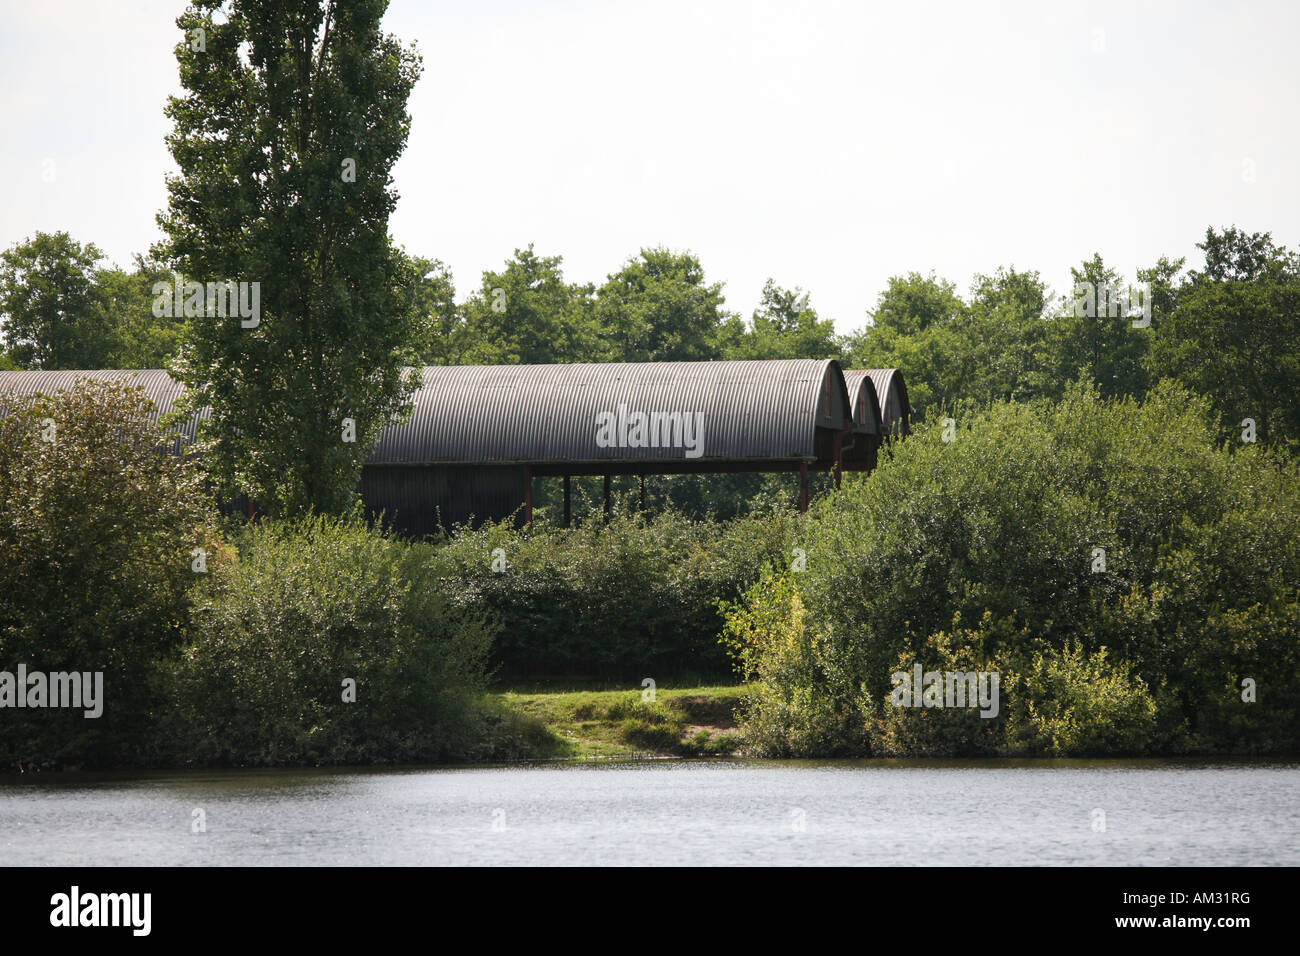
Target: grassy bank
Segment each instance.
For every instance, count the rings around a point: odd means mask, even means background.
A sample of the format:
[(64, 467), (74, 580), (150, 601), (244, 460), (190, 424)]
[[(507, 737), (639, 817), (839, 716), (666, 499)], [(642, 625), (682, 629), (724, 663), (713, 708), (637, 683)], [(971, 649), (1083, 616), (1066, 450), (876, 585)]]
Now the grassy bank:
[(656, 690), (654, 701), (643, 700), (641, 689), (595, 689), (564, 686), (545, 688), (536, 684), (498, 689), (490, 695), (493, 703), (527, 721), (536, 721), (548, 729), (554, 741), (548, 756), (582, 759), (604, 759), (661, 756), (717, 756), (734, 754), (739, 746), (736, 717), (746, 691), (746, 686), (699, 686)]

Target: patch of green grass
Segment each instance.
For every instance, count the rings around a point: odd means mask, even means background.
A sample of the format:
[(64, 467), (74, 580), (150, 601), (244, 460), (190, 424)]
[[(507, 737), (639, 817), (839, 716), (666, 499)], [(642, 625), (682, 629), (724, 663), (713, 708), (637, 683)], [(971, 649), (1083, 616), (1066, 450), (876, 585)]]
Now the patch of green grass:
[(695, 735), (683, 741), (678, 750), (684, 756), (696, 756), (701, 757), (724, 756), (735, 754), (740, 746), (740, 735), (729, 733), (712, 734), (707, 728), (701, 728)]
[(482, 729), (482, 743), (475, 758), (481, 761), (510, 761), (514, 760), (564, 757), (569, 755), (568, 742), (558, 735), (539, 717), (509, 706), (494, 695), (490, 695), (480, 703), (479, 711)]
[(631, 718), (620, 722), (618, 730), (618, 739), (638, 750), (653, 753), (674, 753), (682, 741), (681, 726), (661, 722), (655, 723), (643, 719)]
[(721, 756), (736, 753), (739, 737), (726, 731), (736, 727), (736, 712), (742, 705), (748, 688), (742, 685), (657, 688), (654, 701), (644, 700), (640, 688), (615, 690), (578, 688), (555, 692), (538, 691), (530, 684), (524, 689), (503, 689), (489, 696), (503, 707), (546, 728), (559, 745), (551, 755), (582, 759), (604, 759), (656, 755), (689, 756)]

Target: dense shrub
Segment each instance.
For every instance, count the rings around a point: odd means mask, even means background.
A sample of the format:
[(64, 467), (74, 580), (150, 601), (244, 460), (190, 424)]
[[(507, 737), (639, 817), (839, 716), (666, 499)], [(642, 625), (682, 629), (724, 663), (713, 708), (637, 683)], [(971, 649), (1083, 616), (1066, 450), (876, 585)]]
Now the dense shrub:
[[(671, 511), (695, 520), (727, 521), (744, 515), (760, 515), (797, 508), (800, 492), (798, 472), (636, 475), (611, 476), (611, 497), (613, 501), (629, 504), (644, 502), (644, 511), (655, 514)], [(571, 508), (575, 514), (586, 512), (598, 517), (603, 511), (603, 476), (572, 476), (571, 481)], [(534, 515), (557, 521), (563, 513), (563, 482), (558, 476), (534, 479)], [(810, 496), (817, 497), (834, 487), (834, 477), (828, 472), (814, 472), (809, 475)]]
[(163, 702), (158, 666), (182, 639), (189, 615), (188, 591), (195, 577), (193, 549), (202, 548), (219, 562), (211, 508), (195, 464), (157, 451), (168, 440), (148, 419), (150, 405), (142, 390), (122, 384), (86, 383), (83, 387), (45, 397), (0, 396), (0, 654), (0, 671), (15, 673), (19, 664), (38, 672), (103, 672), (103, 716), (87, 720), (82, 709), (6, 709), (0, 712), (0, 767), (55, 765), (106, 766), (149, 759), (154, 714)]
[[(178, 753), (201, 763), (257, 764), (444, 760), (470, 756), (480, 744), (474, 693), (481, 689), (492, 630), (477, 609), (456, 606), (409, 547), (353, 521), (318, 518), (258, 524), (241, 537), (237, 558), (217, 568), (196, 601), (194, 638), (175, 669)], [(355, 681), (355, 702), (345, 701), (347, 680)]]
[[(620, 510), (608, 524), (593, 514), (571, 531), (544, 525), (525, 532), (494, 524), (431, 544), (409, 545), (350, 520), (218, 526), (195, 463), (161, 453), (164, 435), (147, 424), (145, 399), (119, 386), (95, 384), (52, 399), (10, 400), (0, 421), (4, 468), (0, 473), (0, 670), (105, 671), (108, 701), (103, 719), (86, 721), (79, 711), (6, 710), (0, 758), (5, 766), (310, 763), (505, 757), (546, 750), (539, 731), (486, 704), (480, 695), (490, 648), (504, 674), (595, 675), (629, 679), (727, 675), (717, 600), (738, 597), (765, 566), (789, 563), (789, 543), (798, 519), (783, 511), (728, 523), (691, 521), (673, 512), (651, 519)], [(42, 422), (56, 421), (57, 442), (41, 441)], [(356, 703), (343, 702), (343, 679), (356, 680)], [(191, 551), (206, 551), (206, 573), (195, 573)]]
[(858, 703), (851, 696), (832, 693), (829, 673), (832, 651), (821, 628), (810, 625), (803, 601), (790, 576), (767, 569), (739, 602), (720, 604), (727, 614), (722, 639), (743, 677), (756, 683), (748, 699), (742, 734), (746, 746), (774, 756), (831, 755), (841, 751), (857, 751), (866, 746), (855, 712)]
[(1003, 669), (1004, 686), (1010, 706), (1007, 716), (1006, 742), (1011, 749), (1065, 756), (1145, 752), (1152, 744), (1156, 706), (1154, 696), (1129, 665), (1111, 662), (1105, 646), (1089, 654), (1075, 641), (1061, 650), (1042, 646), (1033, 655), (1023, 673)]
[[(809, 573), (796, 576), (807, 646), (820, 648), (815, 668), (780, 670), (770, 693), (801, 704), (805, 725), (830, 726), (823, 714), (859, 714), (836, 731), (798, 732), (799, 752), (885, 751), (980, 752), (992, 749), (1036, 753), (1224, 751), (1279, 752), (1300, 747), (1297, 696), (1300, 692), (1300, 469), (1255, 447), (1219, 445), (1205, 402), (1164, 384), (1144, 402), (1103, 402), (1088, 388), (1074, 388), (1058, 406), (999, 405), (966, 416), (949, 442), (936, 421), (883, 457), (878, 472), (853, 481), (818, 508), (803, 540)], [(914, 661), (929, 669), (1002, 670), (1003, 707), (996, 721), (931, 708), (893, 714), (890, 673)], [(777, 593), (751, 593), (750, 621), (781, 614)], [(751, 715), (750, 733), (762, 750), (783, 750)], [(760, 658), (781, 645), (770, 636), (754, 643)], [(1244, 702), (1242, 680), (1256, 681), (1258, 702)]]
[(415, 547), (457, 605), (488, 610), (501, 627), (492, 658), (502, 675), (555, 675), (628, 679), (727, 675), (727, 660), (717, 642), (722, 620), (715, 601), (735, 598), (758, 577), (765, 564), (783, 565), (790, 562), (789, 540), (799, 519), (785, 512), (726, 522), (693, 522), (671, 512), (650, 518), (624, 512), (613, 515), (608, 524), (593, 519), (571, 530), (538, 524), (532, 531), (517, 531), (504, 523), (461, 530), (447, 541)]

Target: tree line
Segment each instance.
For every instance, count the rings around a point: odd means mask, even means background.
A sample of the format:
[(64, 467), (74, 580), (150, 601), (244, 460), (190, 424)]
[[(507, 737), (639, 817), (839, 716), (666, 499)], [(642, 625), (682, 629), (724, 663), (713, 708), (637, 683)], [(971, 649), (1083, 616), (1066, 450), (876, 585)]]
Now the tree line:
[[(500, 269), (483, 272), (480, 286), (458, 303), (452, 273), (442, 261), (396, 252), (402, 278), (400, 297), (411, 314), (409, 345), (421, 365), (443, 365), (846, 357), (848, 340), (813, 308), (804, 289), (785, 289), (769, 278), (748, 323), (726, 307), (722, 284), (708, 282), (696, 255), (651, 247), (630, 258), (600, 286), (570, 282), (564, 277), (562, 256), (539, 255), (531, 245), (516, 250)], [(154, 256), (137, 256), (129, 271), (110, 263), (93, 243), (82, 244), (65, 232), (38, 233), (9, 247), (0, 258), (0, 311), (5, 368), (80, 369), (163, 367), (177, 358), (188, 321), (184, 315), (158, 314), (159, 291), (171, 289), (175, 275)]]
[[(0, 764), (219, 764), (480, 758), (526, 753), (528, 731), (470, 705), (487, 678), (490, 649), (527, 671), (578, 665), (639, 673), (646, 659), (700, 667), (725, 603), (731, 647), (760, 686), (746, 718), (749, 745), (768, 754), (963, 753), (1295, 752), (1298, 488), (1300, 260), (1266, 233), (1207, 228), (1201, 270), (1167, 257), (1125, 282), (1098, 255), (1080, 264), (1059, 296), (1038, 273), (1003, 266), (963, 291), (931, 272), (892, 277), (859, 330), (841, 337), (804, 291), (770, 282), (747, 320), (726, 310), (722, 287), (690, 252), (643, 248), (597, 286), (566, 281), (561, 258), (523, 248), (461, 298), (444, 263), (408, 254), (388, 236), (392, 167), (405, 145), (420, 57), (379, 28), (386, 2), (198, 0), (176, 20), (181, 93), (167, 102), (173, 160), (160, 243), (122, 270), (67, 233), (38, 233), (0, 253), (0, 364), (20, 368), (168, 367), (211, 412), (202, 427), (203, 458), (162, 456), (141, 395), (116, 385), (9, 401), (0, 434), (0, 644), (3, 659), (106, 674), (116, 702), (100, 723), (32, 709), (0, 744)], [(493, 527), (425, 545), (393, 541), (372, 527), (309, 513), (351, 514), (363, 457), (411, 391), (401, 369), (413, 364), (802, 358), (903, 368), (917, 416), (960, 419), (960, 431), (924, 426), (797, 520), (779, 508), (724, 526), (696, 528), (670, 514), (557, 529)], [(1004, 672), (1008, 720), (998, 725), (963, 712), (935, 722), (885, 708), (890, 672), (913, 664)], [(256, 320), (188, 312), (158, 298), (178, 278), (199, 283), (260, 282)], [(270, 521), (223, 524), (211, 505), (214, 490), (252, 496)], [(487, 561), (489, 543), (511, 554), (500, 575)], [(808, 566), (782, 570), (797, 546)]]
[[(1300, 256), (1276, 244), (1269, 233), (1248, 234), (1234, 226), (1205, 231), (1203, 270), (1185, 270), (1185, 259), (1163, 258), (1137, 276), (1149, 303), (1146, 327), (1128, 295), (1121, 309), (1078, 310), (1074, 289), (1130, 289), (1098, 254), (1072, 269), (1066, 293), (1055, 295), (1038, 272), (1005, 267), (974, 277), (966, 296), (947, 278), (916, 272), (890, 277), (862, 328), (844, 336), (812, 306), (809, 292), (768, 280), (748, 321), (726, 307), (722, 283), (709, 282), (696, 255), (659, 248), (644, 248), (598, 286), (566, 281), (562, 258), (522, 247), (459, 302), (452, 274), (443, 261), (397, 252), (413, 362), (425, 365), (835, 358), (848, 367), (901, 367), (917, 418), (933, 406), (1061, 397), (1066, 386), (1083, 378), (1107, 397), (1141, 397), (1160, 378), (1174, 378), (1209, 398), (1228, 429), (1244, 416), (1256, 420), (1260, 437), (1288, 445), (1300, 435), (1300, 409), (1290, 399), (1300, 385)], [(60, 233), (38, 233), (0, 255), (0, 364), (7, 368), (76, 369), (164, 367), (176, 359), (192, 319), (156, 314), (156, 287), (172, 285), (173, 273), (154, 255), (136, 257), (130, 271), (105, 263), (99, 248)]]
[[(0, 253), (0, 367), (43, 369), (168, 367), (187, 387), (187, 402), (212, 409), (199, 434), (206, 465), (222, 494), (253, 497), (266, 514), (343, 513), (354, 503), (361, 465), (374, 440), (403, 409), (415, 385), (401, 371), (411, 365), (801, 358), (836, 358), (849, 367), (900, 366), (907, 377), (916, 415), (968, 403), (1060, 397), (1072, 382), (1093, 384), (1103, 397), (1143, 395), (1158, 380), (1172, 377), (1209, 398), (1222, 427), (1250, 418), (1264, 442), (1286, 447), (1300, 438), (1300, 412), (1291, 398), (1299, 384), (1300, 272), (1297, 256), (1263, 233), (1208, 228), (1203, 243), (1205, 269), (1185, 270), (1185, 260), (1162, 258), (1135, 278), (1149, 291), (1140, 328), (1126, 308), (1074, 309), (1072, 292), (1078, 282), (1094, 289), (1128, 288), (1098, 254), (1073, 269), (1066, 295), (1054, 296), (1041, 274), (1008, 266), (975, 278), (966, 294), (934, 272), (893, 276), (857, 330), (844, 336), (812, 306), (809, 291), (768, 281), (748, 318), (727, 309), (723, 288), (690, 251), (644, 247), (599, 284), (570, 282), (561, 257), (521, 248), (461, 297), (445, 262), (407, 252), (390, 238), (387, 222), (399, 199), (390, 175), (410, 132), (409, 96), (423, 69), (419, 52), (381, 29), (386, 0), (340, 5), (323, 0), (268, 5), (250, 0), (198, 0), (179, 16), (175, 50), (181, 89), (166, 105), (167, 145), (178, 170), (167, 177), (167, 205), (156, 216), (163, 237), (126, 269), (107, 263), (101, 249), (64, 232), (36, 233)], [(208, 313), (191, 315), (158, 297), (179, 278), (202, 284), (246, 283), (257, 286), (259, 313), (250, 323)]]

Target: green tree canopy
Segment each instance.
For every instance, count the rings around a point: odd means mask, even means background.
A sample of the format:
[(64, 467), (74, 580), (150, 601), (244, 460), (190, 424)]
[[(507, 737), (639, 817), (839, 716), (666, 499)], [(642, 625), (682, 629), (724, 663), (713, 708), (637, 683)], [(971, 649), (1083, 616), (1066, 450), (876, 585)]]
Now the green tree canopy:
[(517, 249), (501, 271), (483, 273), (481, 287), (465, 302), (465, 344), (458, 357), (464, 364), (539, 364), (592, 361), (598, 345), (592, 321), (592, 286), (566, 283), (562, 271), (562, 257), (536, 255), (531, 243), (526, 249)]
[(66, 232), (38, 233), (0, 253), (0, 332), (9, 355), (20, 367), (46, 369), (93, 369), (103, 367), (114, 347), (112, 322), (101, 306), (96, 284), (97, 267), (104, 255), (93, 243), (80, 244)]
[(177, 370), (190, 389), (190, 401), (212, 407), (204, 432), (208, 466), (225, 489), (246, 491), (271, 513), (298, 514), (310, 508), (339, 512), (351, 504), (367, 450), (410, 393), (401, 368), (412, 362), (419, 329), (404, 289), (408, 275), (386, 229), (397, 198), (389, 176), (409, 133), (408, 97), (421, 69), (418, 55), (379, 28), (387, 0), (340, 3), (311, 0), (198, 0), (176, 20), (184, 34), (176, 49), (183, 95), (170, 98), (165, 112), (174, 124), (167, 141), (180, 173), (168, 178), (169, 206), (159, 217), (168, 261), (190, 282), (241, 283), (239, 313), (215, 308), (211, 292), (190, 321)]
[(753, 313), (749, 327), (745, 328), (738, 317), (726, 323), (724, 335), (724, 357), (732, 359), (840, 358), (843, 352), (841, 338), (836, 334), (832, 319), (821, 319), (810, 304), (809, 294), (799, 288), (785, 289), (769, 277), (764, 286), (760, 303)]
[(931, 328), (950, 324), (964, 313), (965, 305), (952, 282), (936, 277), (933, 272), (928, 277), (912, 271), (907, 276), (890, 276), (887, 289), (879, 296), (876, 307), (870, 314), (872, 328), (889, 329), (899, 334), (913, 335)]
[(701, 262), (690, 252), (677, 253), (664, 248), (646, 248), (609, 277), (597, 293), (596, 316), (605, 343), (604, 361), (693, 361), (718, 359), (721, 354), (720, 337), (727, 317), (721, 283), (707, 284)]
[(926, 276), (913, 272), (905, 276), (892, 276), (870, 315), (870, 324), (850, 340), (849, 365), (856, 368), (900, 367), (904, 370), (914, 417), (921, 418), (929, 406), (951, 400), (963, 392), (962, 357), (957, 328), (967, 317), (967, 307), (952, 283), (933, 274)]
[(1064, 307), (1057, 310), (1048, 336), (1053, 370), (1054, 393), (1059, 396), (1064, 385), (1082, 376), (1096, 383), (1104, 397), (1145, 394), (1149, 382), (1144, 363), (1149, 341), (1149, 329), (1135, 328), (1133, 322), (1142, 320), (1130, 307), (1139, 301), (1114, 270), (1106, 266), (1098, 253), (1071, 271), (1073, 287)]
[(1300, 258), (1274, 244), (1269, 234), (1248, 234), (1232, 227), (1217, 233), (1211, 227), (1198, 247), (1205, 252), (1206, 269), (1189, 273), (1186, 283), (1167, 295), (1168, 314), (1156, 325), (1149, 365), (1152, 375), (1173, 377), (1208, 397), (1224, 428), (1237, 435), (1247, 417), (1255, 422), (1258, 439), (1281, 444), (1300, 441), (1300, 323)]
[(1190, 271), (1188, 278), (1192, 284), (1233, 281), (1283, 283), (1296, 280), (1300, 273), (1300, 256), (1274, 244), (1270, 233), (1247, 233), (1232, 225), (1217, 233), (1211, 226), (1207, 228), (1205, 240), (1196, 246), (1204, 252), (1206, 262), (1204, 271)]
[(420, 365), (444, 365), (459, 364), (459, 357), (466, 346), (466, 333), (463, 313), (455, 302), (455, 289), (452, 275), (448, 266), (440, 260), (403, 255), (404, 265), (407, 271), (405, 283), (407, 300), (414, 312), (414, 318), (417, 325), (417, 346)]
[(1001, 267), (992, 275), (976, 275), (971, 286), (969, 307), (946, 327), (948, 342), (960, 360), (945, 364), (952, 378), (944, 383), (942, 394), (946, 401), (966, 399), (982, 403), (1011, 399), (1022, 400), (1041, 394), (1048, 385), (1042, 367), (1045, 324), (1041, 319), (1046, 293), (1044, 284), (1036, 271), (1020, 272), (1013, 267)]
[(165, 265), (153, 259), (136, 255), (132, 271), (115, 268), (101, 269), (97, 277), (98, 294), (102, 307), (111, 318), (114, 328), (114, 342), (106, 367), (129, 369), (163, 368), (178, 353), (184, 328), (184, 318), (153, 314), (157, 297), (152, 290), (159, 283), (174, 284), (173, 274)]

